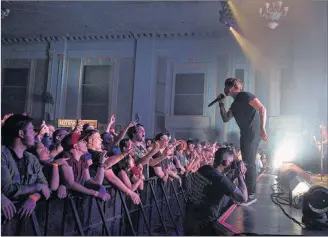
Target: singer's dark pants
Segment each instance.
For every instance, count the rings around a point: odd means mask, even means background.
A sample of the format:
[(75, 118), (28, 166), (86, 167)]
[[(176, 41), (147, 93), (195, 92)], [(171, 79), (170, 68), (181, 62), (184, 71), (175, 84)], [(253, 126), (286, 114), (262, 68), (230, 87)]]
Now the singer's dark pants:
[(255, 161), (258, 147), (260, 142), (260, 137), (246, 136), (241, 135), (240, 140), (240, 147), (241, 151), (242, 159), (245, 164), (247, 168), (247, 170), (245, 176), (245, 182), (247, 187), (248, 193), (248, 195), (255, 194), (256, 194), (256, 180), (257, 176), (256, 169)]

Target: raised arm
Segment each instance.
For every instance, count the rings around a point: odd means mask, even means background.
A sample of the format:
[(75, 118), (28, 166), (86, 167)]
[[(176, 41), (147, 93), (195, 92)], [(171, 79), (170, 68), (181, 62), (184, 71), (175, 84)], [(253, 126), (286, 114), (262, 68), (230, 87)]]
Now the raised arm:
[(232, 111), (229, 109), (227, 112), (224, 105), (224, 101), (226, 101), (224, 99), (220, 101), (219, 104), (221, 117), (223, 121), (224, 122), (228, 122), (233, 116)]

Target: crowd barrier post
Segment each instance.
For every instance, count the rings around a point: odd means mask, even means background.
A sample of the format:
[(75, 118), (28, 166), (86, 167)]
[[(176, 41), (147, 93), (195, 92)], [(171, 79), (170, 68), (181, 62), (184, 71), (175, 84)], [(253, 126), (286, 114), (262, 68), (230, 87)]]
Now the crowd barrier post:
[[(166, 235), (168, 235), (168, 231), (164, 221), (164, 219), (161, 212), (159, 207), (157, 197), (156, 199), (156, 194), (154, 190), (154, 188), (151, 181), (149, 183), (151, 189), (152, 195), (154, 199), (156, 208), (158, 212), (160, 219), (160, 220), (165, 231)], [(157, 182), (157, 178), (155, 181)]]
[[(74, 195), (74, 193), (69, 193), (66, 199), (60, 200), (55, 197), (53, 197), (46, 201), (41, 201), (28, 219), (20, 220), (17, 217), (3, 226), (4, 235), (45, 235), (43, 236), (54, 235), (89, 235), (89, 231), (103, 235), (109, 236), (118, 234), (125, 235), (127, 231), (133, 235), (153, 235), (156, 233), (171, 235), (173, 230), (179, 236), (180, 221), (179, 224), (175, 219), (180, 216), (183, 218), (184, 214), (184, 206), (183, 202), (186, 200), (183, 188), (178, 188), (173, 181), (169, 181), (165, 184), (155, 177), (145, 180), (144, 191), (137, 191), (142, 197), (140, 204), (137, 206), (131, 203), (128, 209), (127, 201), (130, 202), (122, 192), (110, 185), (104, 185), (109, 192), (114, 190), (116, 195), (112, 195), (111, 203), (104, 202), (94, 197), (84, 196)], [(26, 223), (32, 221), (32, 226)], [(96, 209), (93, 205), (97, 205)], [(160, 227), (159, 231), (156, 227)], [(172, 192), (170, 188), (173, 188)], [(171, 220), (173, 225), (171, 226)]]
[[(179, 235), (179, 233), (178, 228), (174, 219), (174, 217), (172, 213), (172, 210), (171, 210), (169, 202), (165, 191), (163, 182), (160, 182), (161, 187), (163, 192), (164, 197), (168, 208), (169, 214), (171, 218), (174, 228), (175, 226), (176, 234)], [(174, 182), (172, 181), (168, 181), (172, 183)], [(178, 198), (177, 201), (178, 203)]]

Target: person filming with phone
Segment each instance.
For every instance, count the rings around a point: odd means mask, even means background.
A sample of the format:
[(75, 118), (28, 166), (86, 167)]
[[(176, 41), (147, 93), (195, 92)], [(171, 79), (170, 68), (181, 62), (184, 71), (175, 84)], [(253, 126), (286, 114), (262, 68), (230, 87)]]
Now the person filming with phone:
[[(234, 162), (234, 152), (228, 147), (220, 148), (216, 151), (213, 166), (209, 165), (205, 165), (199, 168), (197, 172), (190, 174), (188, 189), (188, 200), (186, 205), (184, 223), (184, 235), (197, 235), (208, 236), (217, 235), (215, 228), (218, 219), (224, 211), (226, 201), (226, 197), (236, 202), (246, 202), (248, 195), (242, 167), (242, 163), (239, 163), (239, 168), (233, 173), (234, 175), (229, 178), (226, 174), (231, 173), (231, 167)], [(238, 187), (233, 183), (236, 178), (238, 182)]]

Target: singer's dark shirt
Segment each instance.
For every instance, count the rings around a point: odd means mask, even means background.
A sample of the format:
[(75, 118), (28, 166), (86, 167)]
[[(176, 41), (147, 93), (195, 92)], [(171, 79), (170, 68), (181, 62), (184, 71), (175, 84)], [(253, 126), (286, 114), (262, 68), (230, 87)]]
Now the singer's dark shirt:
[(249, 104), (249, 102), (257, 97), (253, 94), (248, 92), (240, 92), (236, 97), (230, 108), (238, 126), (239, 126), (241, 135), (250, 138), (260, 137), (260, 121), (259, 112)]

